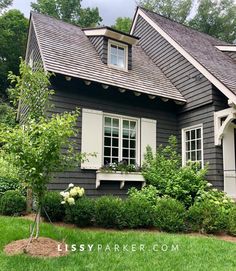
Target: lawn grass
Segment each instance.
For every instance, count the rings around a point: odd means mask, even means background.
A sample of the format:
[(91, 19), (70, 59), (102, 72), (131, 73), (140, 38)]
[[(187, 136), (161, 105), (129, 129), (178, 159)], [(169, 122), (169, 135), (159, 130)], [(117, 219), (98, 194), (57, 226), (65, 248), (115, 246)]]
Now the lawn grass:
[[(91, 252), (87, 251), (82, 252), (76, 251), (65, 257), (49, 259), (44, 259), (32, 258), (26, 255), (10, 256), (6, 256), (3, 251), (5, 245), (14, 240), (22, 239), (27, 237), (29, 233), (29, 227), (30, 221), (20, 218), (0, 217), (0, 270), (3, 271), (55, 271), (78, 271), (88, 270), (105, 271), (121, 271), (126, 270), (139, 271), (182, 271), (189, 270), (193, 271), (197, 270), (224, 271), (236, 270), (236, 244), (224, 241), (218, 240), (214, 238), (180, 235), (168, 234), (152, 232), (128, 231), (100, 231), (73, 229), (61, 227), (57, 227), (47, 224), (42, 224), (41, 236), (50, 237), (54, 239), (61, 240), (65, 238), (67, 244), (76, 244), (78, 250), (80, 244), (94, 244), (95, 248), (99, 244), (104, 246), (102, 252), (95, 249)], [(114, 252), (113, 246), (116, 244), (121, 246), (127, 244), (129, 251)], [(131, 244), (139, 245), (144, 243), (144, 251), (131, 252)], [(105, 247), (108, 244), (112, 250), (111, 252), (105, 251)], [(153, 245), (158, 244), (158, 251), (153, 251)], [(178, 244), (178, 250), (172, 251), (172, 244), (175, 249)]]

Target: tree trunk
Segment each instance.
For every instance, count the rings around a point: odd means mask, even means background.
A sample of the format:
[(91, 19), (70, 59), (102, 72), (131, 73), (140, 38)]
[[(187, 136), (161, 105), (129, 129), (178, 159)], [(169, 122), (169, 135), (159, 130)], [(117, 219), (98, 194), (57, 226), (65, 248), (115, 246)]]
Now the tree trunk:
[(35, 238), (37, 239), (39, 235), (40, 220), (41, 212), (41, 206), (40, 204), (37, 212), (36, 227), (36, 233)]
[(32, 190), (31, 188), (27, 188), (27, 210), (26, 208), (27, 212), (27, 213), (31, 213), (32, 212), (33, 200), (33, 195)]

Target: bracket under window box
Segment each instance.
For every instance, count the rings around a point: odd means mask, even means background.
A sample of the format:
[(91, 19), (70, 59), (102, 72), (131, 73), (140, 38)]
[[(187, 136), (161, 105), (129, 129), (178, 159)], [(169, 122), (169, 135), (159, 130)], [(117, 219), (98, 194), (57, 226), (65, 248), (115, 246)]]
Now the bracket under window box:
[(146, 184), (146, 182), (143, 176), (140, 172), (123, 172), (119, 171), (113, 172), (109, 172), (97, 171), (96, 174), (96, 190), (100, 185), (102, 180), (103, 181), (119, 181), (120, 183), (120, 189), (123, 189), (125, 184), (125, 182), (141, 182), (143, 188)]

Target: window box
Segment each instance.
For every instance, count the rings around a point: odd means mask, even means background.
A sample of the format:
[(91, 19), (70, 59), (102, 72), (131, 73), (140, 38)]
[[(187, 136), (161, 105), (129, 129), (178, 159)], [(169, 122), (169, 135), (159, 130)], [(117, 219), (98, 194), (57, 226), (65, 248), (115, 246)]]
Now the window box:
[(146, 185), (146, 182), (141, 172), (123, 172), (119, 171), (115, 172), (107, 172), (97, 171), (96, 174), (96, 189), (100, 186), (100, 182), (103, 181), (119, 181), (120, 183), (120, 189), (124, 188), (125, 182), (133, 181), (131, 182), (142, 182), (142, 187)]

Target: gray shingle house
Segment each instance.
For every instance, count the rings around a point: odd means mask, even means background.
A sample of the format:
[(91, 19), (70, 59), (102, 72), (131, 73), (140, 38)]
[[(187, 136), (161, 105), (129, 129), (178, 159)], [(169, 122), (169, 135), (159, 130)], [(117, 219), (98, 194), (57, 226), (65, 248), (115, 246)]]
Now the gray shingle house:
[[(53, 99), (55, 112), (71, 111), (76, 107), (81, 107), (81, 115), (78, 122), (81, 132), (77, 141), (79, 150), (89, 153), (96, 151), (97, 155), (85, 162), (76, 170), (59, 174), (50, 186), (51, 189), (62, 189), (72, 182), (84, 187), (88, 195), (95, 196), (107, 194), (124, 195), (131, 186), (141, 187), (144, 183), (141, 175), (104, 174), (98, 171), (103, 164), (123, 160), (130, 164), (142, 164), (143, 157), (147, 144), (154, 148), (160, 144), (166, 144), (170, 135), (176, 135), (180, 143), (183, 165), (189, 160), (198, 161), (203, 165), (209, 163), (208, 179), (214, 186), (225, 190), (229, 195), (236, 197), (235, 123), (236, 113), (236, 45), (231, 45), (199, 32), (154, 13), (141, 8), (137, 8), (130, 34), (125, 34), (107, 27), (91, 28), (83, 29), (47, 16), (35, 13), (31, 13), (26, 59), (32, 67), (42, 64), (45, 70), (55, 73), (52, 83), (55, 93)], [(26, 109), (21, 105), (20, 117), (23, 122)]]

